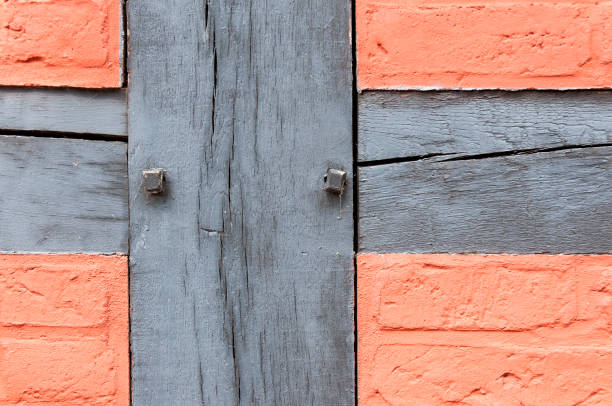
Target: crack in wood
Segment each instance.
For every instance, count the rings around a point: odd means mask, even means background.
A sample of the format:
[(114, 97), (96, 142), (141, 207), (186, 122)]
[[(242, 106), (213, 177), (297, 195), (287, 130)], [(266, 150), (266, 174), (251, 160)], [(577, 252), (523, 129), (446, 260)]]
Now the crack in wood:
[(358, 96), (358, 157), (359, 166), (408, 161), (448, 154), (452, 158), (463, 156), (485, 157), (503, 153), (510, 154), (565, 147), (612, 144), (612, 91), (533, 91), (527, 90), (518, 92), (498, 91), (383, 91), (364, 92)]
[(610, 180), (612, 144), (578, 145), (474, 156), (457, 159), (428, 159), (360, 168), (360, 201), (359, 240), (361, 252), (452, 253), (603, 253), (611, 251), (612, 229), (608, 219), (612, 216)]
[[(165, 169), (173, 186), (161, 200), (145, 201), (136, 193), (139, 180), (131, 174), (131, 284), (132, 296), (133, 404), (137, 406), (213, 404), (314, 404), (348, 406), (354, 401), (353, 319), (352, 314), (352, 189), (340, 200), (321, 191), (320, 179), (330, 161), (339, 163), (352, 177), (350, 41), (350, 10), (345, 3), (329, 2), (315, 6), (307, 2), (274, 1), (261, 7), (250, 1), (162, 0), (154, 2), (127, 2), (130, 21), (130, 169), (152, 163)], [(173, 271), (186, 260), (188, 272)], [(338, 218), (338, 206), (347, 215)]]
[(357, 162), (358, 167), (368, 167), (420, 161), (439, 162), (444, 162), (478, 160), (517, 155), (526, 155), (539, 153), (578, 149), (607, 147), (612, 146), (612, 143), (599, 143), (601, 144), (577, 145), (566, 145), (557, 147), (543, 148), (522, 149), (502, 151), (472, 155), (460, 152), (452, 153), (439, 153), (416, 156), (401, 157), (379, 160)]

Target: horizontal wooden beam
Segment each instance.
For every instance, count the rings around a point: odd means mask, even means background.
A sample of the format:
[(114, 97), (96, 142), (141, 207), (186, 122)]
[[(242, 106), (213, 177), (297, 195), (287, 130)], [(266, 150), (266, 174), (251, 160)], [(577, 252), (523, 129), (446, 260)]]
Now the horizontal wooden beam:
[(392, 252), (425, 253), (443, 252), (460, 253), (476, 252), (491, 253), (612, 253), (612, 188), (610, 184), (612, 177), (612, 146), (600, 146), (494, 157), (453, 160), (426, 160), (362, 167), (359, 171), (359, 247), (361, 252)]
[(125, 89), (105, 90), (96, 90), (57, 88), (41, 88), (5, 87), (0, 89), (0, 130), (9, 131), (30, 131), (110, 135), (120, 137), (127, 137), (127, 110)]
[(0, 171), (2, 190), (0, 197), (0, 252), (97, 252), (106, 253), (127, 252), (128, 225), (127, 146), (126, 142), (98, 141), (74, 139), (13, 136), (0, 135)]
[(493, 153), (516, 150), (542, 149), (566, 146), (612, 143), (612, 91), (522, 91), (518, 92), (496, 91), (376, 91), (359, 94), (358, 161), (365, 162), (415, 157), (436, 154), (447, 154), (456, 156)]

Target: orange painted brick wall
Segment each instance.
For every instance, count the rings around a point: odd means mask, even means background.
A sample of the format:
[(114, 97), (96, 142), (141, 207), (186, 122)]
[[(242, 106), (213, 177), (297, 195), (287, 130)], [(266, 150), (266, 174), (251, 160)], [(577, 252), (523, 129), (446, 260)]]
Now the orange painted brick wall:
[(358, 258), (358, 385), (360, 405), (412, 405), (427, 406), (458, 405), (507, 406), (518, 405), (531, 406), (612, 405), (612, 256), (483, 255), (458, 255), (360, 254)]
[(115, 405), (127, 406), (129, 402), (129, 342), (127, 260), (125, 256), (63, 254), (49, 255), (35, 254), (27, 255), (5, 254), (0, 256), (0, 405), (49, 406), (70, 405)]
[(0, 3), (0, 85), (27, 85), (93, 87), (121, 87), (120, 15), (121, 5), (120, 0), (5, 0)]
[(399, 89), (422, 88), (498, 88), (509, 89), (532, 88), (599, 88), (612, 86), (612, 3), (589, 0), (558, 2), (547, 0), (536, 2), (489, 0), (474, 1), (466, 0), (356, 0), (358, 77), (358, 85), (361, 89), (390, 88)]

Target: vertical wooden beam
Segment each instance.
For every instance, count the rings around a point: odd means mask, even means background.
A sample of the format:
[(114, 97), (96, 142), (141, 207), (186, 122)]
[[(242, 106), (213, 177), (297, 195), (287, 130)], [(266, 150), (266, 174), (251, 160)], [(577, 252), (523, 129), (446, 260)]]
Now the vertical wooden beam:
[[(128, 2), (129, 40), (129, 140), (133, 405), (351, 405), (354, 400), (353, 301), (353, 216), (351, 183), (342, 197), (322, 192), (323, 176), (330, 164), (346, 170), (352, 179), (352, 136), (350, 2), (321, 0), (253, 2), (249, 0), (132, 0)], [(141, 170), (157, 167), (165, 169), (167, 178), (165, 195), (146, 195), (141, 184)]]

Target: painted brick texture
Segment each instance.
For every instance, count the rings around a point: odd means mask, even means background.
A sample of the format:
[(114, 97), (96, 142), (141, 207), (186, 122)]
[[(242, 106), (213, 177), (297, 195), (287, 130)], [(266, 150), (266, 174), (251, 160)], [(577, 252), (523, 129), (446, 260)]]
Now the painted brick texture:
[(535, 3), (514, 1), (486, 0), (478, 2), (462, 0), (357, 0), (358, 87), (362, 89), (465, 88), (513, 89), (530, 88), (560, 89), (565, 88), (603, 88), (612, 86), (612, 3), (587, 0), (570, 2), (556, 2), (545, 0)]
[(119, 0), (3, 0), (0, 5), (0, 85), (16, 85), (65, 86), (103, 88), (121, 86), (120, 27), (120, 18), (121, 4)]
[(0, 405), (129, 405), (129, 355), (127, 257), (118, 255), (111, 256), (68, 254), (46, 255), (34, 254), (28, 255), (0, 254)]
[(359, 400), (362, 405), (442, 405), (533, 406), (612, 405), (612, 256), (483, 255), (460, 255), (360, 254), (358, 258), (358, 352)]

